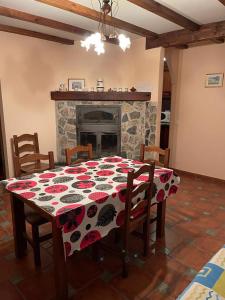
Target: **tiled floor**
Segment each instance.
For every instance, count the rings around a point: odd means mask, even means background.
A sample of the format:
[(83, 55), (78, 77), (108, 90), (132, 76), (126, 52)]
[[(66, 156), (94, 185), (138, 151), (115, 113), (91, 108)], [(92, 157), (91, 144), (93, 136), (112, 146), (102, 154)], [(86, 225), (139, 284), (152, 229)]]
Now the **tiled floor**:
[[(175, 299), (188, 284), (196, 273), (225, 242), (225, 183), (216, 183), (211, 180), (198, 178), (193, 176), (181, 175), (182, 183), (178, 192), (175, 196), (168, 199), (165, 240), (160, 242), (147, 260), (144, 260), (140, 253), (141, 242), (133, 236), (131, 245), (132, 253), (130, 272), (128, 279), (122, 279), (120, 275), (120, 259), (108, 253), (104, 253), (104, 261), (97, 263), (92, 260), (89, 251), (82, 252), (70, 258), (68, 262), (69, 288), (71, 299), (84, 300), (90, 299), (95, 300), (126, 300), (130, 299), (141, 300), (168, 300)], [(53, 299), (54, 291), (51, 242), (46, 242), (42, 248), (42, 270), (36, 271), (33, 264), (32, 250), (29, 250), (28, 254), (22, 261), (17, 261), (14, 255), (9, 200), (7, 196), (0, 199), (0, 299), (9, 300), (35, 300), (39, 299), (44, 300)], [(154, 227), (152, 236), (154, 240)]]

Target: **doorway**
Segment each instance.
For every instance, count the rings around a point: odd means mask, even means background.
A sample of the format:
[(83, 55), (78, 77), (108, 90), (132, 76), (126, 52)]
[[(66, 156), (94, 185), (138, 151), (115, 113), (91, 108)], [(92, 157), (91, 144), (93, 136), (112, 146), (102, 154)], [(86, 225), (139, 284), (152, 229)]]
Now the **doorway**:
[(166, 61), (166, 59), (164, 59), (164, 67), (163, 84), (162, 103), (161, 116), (161, 120), (160, 127), (161, 125), (160, 138), (160, 148), (164, 149), (168, 148), (169, 144), (169, 140), (170, 122), (171, 102), (171, 88), (172, 90), (171, 83), (171, 79), (169, 70), (168, 65)]

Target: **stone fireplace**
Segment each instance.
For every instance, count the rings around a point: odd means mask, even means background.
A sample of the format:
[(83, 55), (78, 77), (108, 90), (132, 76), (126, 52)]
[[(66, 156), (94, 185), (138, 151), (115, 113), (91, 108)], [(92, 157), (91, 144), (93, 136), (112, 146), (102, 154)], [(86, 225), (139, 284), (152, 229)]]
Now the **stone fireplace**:
[(149, 101), (56, 101), (57, 143), (57, 156), (59, 162), (65, 162), (65, 148), (69, 147), (73, 147), (80, 143), (83, 144), (92, 143), (95, 157), (118, 154), (128, 158), (139, 159), (140, 148), (140, 144), (144, 143), (147, 145), (154, 144), (155, 140), (156, 122), (156, 107)]

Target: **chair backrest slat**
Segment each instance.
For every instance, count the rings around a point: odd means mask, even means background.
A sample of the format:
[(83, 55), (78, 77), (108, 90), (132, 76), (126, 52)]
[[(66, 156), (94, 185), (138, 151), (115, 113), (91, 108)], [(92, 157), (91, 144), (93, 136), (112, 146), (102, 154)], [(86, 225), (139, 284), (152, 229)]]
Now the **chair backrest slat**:
[(40, 169), (40, 161), (48, 161), (48, 167), (47, 165), (46, 169), (54, 169), (55, 167), (54, 159), (54, 155), (52, 151), (51, 151), (47, 153), (49, 154), (48, 155), (40, 154), (31, 154), (24, 157), (20, 158), (19, 157), (14, 155), (14, 166), (15, 176), (18, 177), (22, 175), (23, 175), (21, 167), (23, 164), (30, 163), (34, 163), (34, 167), (35, 166), (30, 173), (42, 171)]
[[(142, 218), (146, 215), (146, 218), (150, 218), (150, 212), (152, 193), (153, 188), (154, 172), (155, 165), (153, 163), (148, 165), (143, 166), (136, 172), (132, 171), (128, 173), (127, 184), (126, 196), (125, 211), (125, 232), (129, 232), (132, 226), (133, 220), (138, 221), (138, 218)], [(143, 174), (148, 175), (148, 179), (142, 183), (138, 186), (134, 184), (134, 180)], [(133, 206), (133, 199), (139, 194), (145, 192), (144, 198), (140, 202)], [(139, 213), (136, 219), (135, 216), (139, 210), (144, 210)]]
[(144, 182), (146, 183), (142, 183), (137, 187), (135, 188), (134, 186), (134, 189), (131, 194), (132, 198), (134, 198), (139, 194), (148, 189), (150, 183), (148, 182)]
[(131, 218), (135, 218), (135, 216), (137, 216), (140, 211), (144, 214), (145, 213), (147, 212), (145, 211), (148, 204), (149, 203), (145, 200), (142, 200), (136, 204), (132, 209), (132, 214)]
[[(23, 156), (23, 153), (29, 151), (27, 152), (39, 153), (39, 149), (38, 134), (36, 133), (32, 134), (23, 134), (19, 136), (15, 135), (13, 136), (12, 143), (13, 151), (15, 155), (19, 157)], [(27, 143), (30, 142), (32, 143)], [(20, 145), (21, 144), (23, 145)]]
[[(146, 146), (143, 144), (141, 145), (140, 154), (140, 160), (143, 162), (148, 163), (152, 161), (154, 161), (157, 166), (160, 166), (168, 168), (169, 166), (169, 158), (170, 152), (169, 148), (165, 149), (166, 150), (159, 148), (161, 147), (153, 146)], [(158, 156), (163, 158), (163, 162), (162, 162), (158, 159), (146, 159), (145, 161), (145, 153), (151, 153), (155, 154), (155, 152)]]
[(35, 145), (31, 144), (25, 144), (23, 145), (19, 147), (18, 148), (19, 157), (22, 153), (25, 153), (30, 152), (35, 153)]
[(30, 163), (31, 162), (35, 162), (39, 160), (49, 160), (49, 155), (39, 154), (30, 154), (24, 157), (20, 158), (19, 159), (20, 164)]
[[(88, 146), (79, 145), (73, 148), (69, 148), (65, 149), (66, 159), (66, 164), (69, 165), (72, 163), (72, 158), (74, 155), (75, 154), (83, 153), (87, 153), (87, 159), (90, 160), (94, 157), (93, 156), (92, 145), (90, 144), (86, 145)], [(85, 161), (85, 159), (78, 158), (77, 160), (73, 161), (74, 164), (79, 163), (83, 161)]]

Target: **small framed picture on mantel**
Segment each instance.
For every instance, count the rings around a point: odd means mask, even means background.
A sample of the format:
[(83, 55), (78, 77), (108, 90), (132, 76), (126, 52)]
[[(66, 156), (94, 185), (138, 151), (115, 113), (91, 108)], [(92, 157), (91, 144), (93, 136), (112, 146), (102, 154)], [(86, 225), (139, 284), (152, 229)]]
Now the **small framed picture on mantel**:
[(70, 79), (69, 77), (68, 82), (68, 90), (71, 91), (82, 91), (85, 87), (85, 79)]
[(223, 86), (224, 74), (225, 73), (214, 73), (210, 74), (206, 74), (205, 85), (205, 87), (209, 88), (210, 87), (221, 87)]

